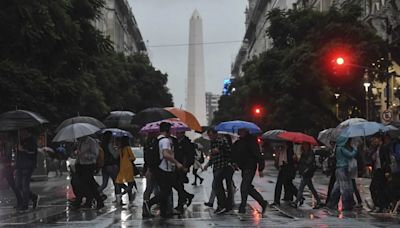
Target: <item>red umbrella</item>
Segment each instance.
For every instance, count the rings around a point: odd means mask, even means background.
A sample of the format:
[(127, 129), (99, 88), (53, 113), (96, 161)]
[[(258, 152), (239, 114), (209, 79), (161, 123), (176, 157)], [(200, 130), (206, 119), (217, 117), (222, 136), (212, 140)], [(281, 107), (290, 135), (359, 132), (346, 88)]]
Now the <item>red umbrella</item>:
[(296, 143), (309, 143), (313, 145), (317, 145), (318, 144), (314, 137), (308, 135), (303, 133), (297, 132), (283, 132), (278, 135), (279, 138)]

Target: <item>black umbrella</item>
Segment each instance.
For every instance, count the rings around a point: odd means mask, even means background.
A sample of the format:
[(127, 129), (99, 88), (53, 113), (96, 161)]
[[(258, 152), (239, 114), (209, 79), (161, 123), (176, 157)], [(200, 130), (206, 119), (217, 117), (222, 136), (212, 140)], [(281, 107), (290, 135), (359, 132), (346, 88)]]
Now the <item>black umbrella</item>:
[(47, 120), (39, 114), (30, 111), (22, 110), (16, 110), (12, 111), (9, 111), (0, 115), (0, 131), (6, 131), (17, 130), (25, 128), (29, 128), (48, 123), (48, 120)]
[(106, 118), (103, 122), (107, 127), (112, 128), (128, 129), (132, 129), (134, 127), (132, 123), (132, 118), (136, 115), (132, 112), (128, 111), (112, 111)]
[(135, 115), (132, 119), (132, 124), (134, 124), (142, 126), (148, 123), (150, 123), (162, 120), (173, 118), (177, 118), (177, 117), (168, 111), (162, 108), (148, 108), (141, 111)]
[(65, 120), (59, 125), (55, 131), (56, 132), (58, 132), (63, 128), (69, 125), (77, 123), (87, 123), (95, 126), (99, 128), (105, 128), (106, 126), (101, 122), (95, 118), (86, 116), (79, 116), (71, 118)]

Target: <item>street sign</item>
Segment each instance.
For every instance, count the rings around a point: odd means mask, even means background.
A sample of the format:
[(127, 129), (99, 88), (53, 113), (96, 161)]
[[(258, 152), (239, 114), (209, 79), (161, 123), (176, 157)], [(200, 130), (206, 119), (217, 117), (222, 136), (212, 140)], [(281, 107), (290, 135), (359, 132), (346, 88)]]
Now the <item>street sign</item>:
[(382, 112), (382, 119), (385, 121), (392, 121), (393, 115), (392, 111), (390, 110), (386, 110)]

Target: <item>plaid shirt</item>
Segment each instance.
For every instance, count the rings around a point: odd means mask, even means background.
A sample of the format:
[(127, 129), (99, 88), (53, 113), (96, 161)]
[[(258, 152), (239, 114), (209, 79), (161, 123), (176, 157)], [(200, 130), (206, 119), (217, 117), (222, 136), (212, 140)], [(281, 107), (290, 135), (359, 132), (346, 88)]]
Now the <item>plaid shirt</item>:
[(216, 140), (212, 140), (211, 143), (211, 149), (218, 148), (219, 152), (218, 154), (211, 154), (211, 159), (210, 157), (209, 165), (213, 165), (213, 170), (215, 170), (227, 167), (231, 165), (230, 154), (231, 149), (226, 139), (218, 137)]

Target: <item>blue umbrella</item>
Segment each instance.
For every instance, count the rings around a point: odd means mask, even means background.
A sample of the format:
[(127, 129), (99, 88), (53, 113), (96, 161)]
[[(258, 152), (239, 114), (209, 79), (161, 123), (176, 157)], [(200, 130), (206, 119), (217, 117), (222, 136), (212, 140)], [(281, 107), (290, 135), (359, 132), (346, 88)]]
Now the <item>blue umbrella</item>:
[(386, 126), (380, 123), (374, 122), (360, 122), (348, 126), (348, 127), (344, 128), (342, 132), (341, 131), (340, 136), (350, 138), (356, 137), (369, 136), (379, 132), (386, 132), (398, 129), (392, 126)]
[(232, 121), (222, 122), (216, 126), (216, 130), (219, 131), (234, 133), (238, 133), (236, 132), (240, 129), (248, 129), (251, 134), (258, 134), (262, 133), (261, 129), (255, 124), (251, 122), (242, 121), (240, 120), (235, 120), (237, 121)]
[(118, 138), (125, 137), (123, 136), (128, 136), (129, 138), (133, 138), (133, 136), (130, 132), (116, 128), (105, 128), (107, 129), (103, 129), (102, 128), (101, 133), (105, 133), (106, 131), (110, 131), (112, 132), (112, 136)]

